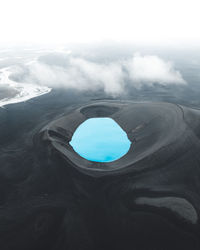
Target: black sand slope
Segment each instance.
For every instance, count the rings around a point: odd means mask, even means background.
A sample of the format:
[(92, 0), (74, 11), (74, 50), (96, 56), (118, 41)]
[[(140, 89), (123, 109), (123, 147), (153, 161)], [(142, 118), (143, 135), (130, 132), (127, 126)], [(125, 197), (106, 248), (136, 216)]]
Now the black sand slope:
[[(174, 104), (163, 103), (120, 101), (90, 101), (86, 96), (79, 99), (79, 103), (75, 102), (77, 98), (76, 94), (51, 93), (45, 97), (37, 98), (29, 102), (11, 106), (1, 110), (0, 115), (1, 140), (0, 173), (0, 249), (23, 250), (87, 250), (113, 250), (147, 250), (200, 249), (200, 226), (199, 222), (200, 194), (200, 111)], [(87, 161), (76, 154), (68, 143), (77, 126), (86, 119), (92, 117), (111, 117), (126, 131), (132, 145), (128, 153), (119, 160), (108, 163), (96, 163)]]

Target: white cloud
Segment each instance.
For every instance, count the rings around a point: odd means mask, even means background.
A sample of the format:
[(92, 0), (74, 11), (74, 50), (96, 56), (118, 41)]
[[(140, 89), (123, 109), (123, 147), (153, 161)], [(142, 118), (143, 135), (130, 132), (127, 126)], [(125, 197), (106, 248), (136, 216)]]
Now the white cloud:
[(71, 58), (71, 63), (72, 67), (77, 68), (82, 74), (86, 80), (88, 79), (91, 84), (90, 86), (94, 85), (98, 86), (102, 86), (104, 88), (105, 92), (113, 94), (118, 93), (120, 93), (123, 89), (123, 87), (124, 73), (120, 64), (116, 63), (103, 64), (99, 64), (92, 62), (87, 61), (83, 59), (77, 59)]
[(154, 83), (158, 83), (163, 85), (174, 84), (186, 84), (186, 83), (181, 74), (179, 71), (174, 69), (174, 66), (172, 62), (166, 61), (165, 61), (157, 56), (151, 55), (142, 56), (138, 53), (136, 53), (132, 59), (126, 62), (125, 61), (125, 66), (128, 71), (130, 79), (133, 81), (134, 85), (138, 87), (142, 85), (142, 84), (151, 85)]
[(58, 88), (59, 87), (67, 89), (76, 89), (81, 91), (86, 90), (96, 90), (103, 89), (108, 94), (115, 96), (119, 95), (125, 91), (128, 83), (133, 87), (139, 88), (144, 85), (153, 86), (155, 82), (162, 85), (175, 84), (186, 84), (180, 72), (175, 69), (173, 63), (167, 61), (167, 62), (157, 56), (147, 55), (142, 57), (140, 54), (136, 54), (130, 59), (106, 63), (102, 63), (92, 62), (79, 57), (73, 57), (72, 55), (64, 56), (60, 54), (53, 57), (47, 57), (44, 61), (40, 60), (27, 66), (28, 70), (23, 70), (23, 74), (19, 69), (15, 75), (19, 80), (24, 73), (23, 81), (39, 84), (54, 88)]
[[(100, 64), (88, 61), (81, 58), (76, 58), (70, 57), (67, 66), (63, 67), (55, 65), (49, 65), (41, 62), (37, 62), (29, 65), (28, 74), (25, 72), (24, 80), (31, 83), (35, 82), (41, 85), (46, 85), (50, 87), (56, 88), (70, 88), (80, 90), (92, 90), (103, 89), (107, 94), (115, 95), (120, 94), (123, 90), (124, 73), (120, 64), (116, 63)], [(21, 73), (21, 69), (18, 69), (17, 72), (18, 76), (15, 74), (18, 78)]]

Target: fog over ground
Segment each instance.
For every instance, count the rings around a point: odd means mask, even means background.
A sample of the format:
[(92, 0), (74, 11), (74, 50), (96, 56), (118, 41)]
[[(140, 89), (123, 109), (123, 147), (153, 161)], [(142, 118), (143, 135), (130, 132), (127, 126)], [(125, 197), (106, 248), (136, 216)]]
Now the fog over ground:
[[(200, 78), (198, 71), (200, 64), (200, 53), (189, 50), (181, 51), (171, 49), (166, 51), (162, 49), (131, 47), (106, 44), (99, 46), (74, 46), (50, 47), (40, 46), (14, 48), (0, 51), (0, 81), (1, 99), (9, 103), (9, 97), (11, 103), (16, 103), (13, 100), (17, 95), (18, 101), (25, 101), (36, 96), (48, 93), (50, 90), (77, 91), (83, 94), (86, 92), (95, 93), (101, 92), (106, 97), (119, 98), (123, 97), (131, 98), (135, 95), (147, 95), (151, 98), (158, 94), (171, 96), (180, 98), (187, 93), (188, 97), (194, 94), (194, 87), (197, 94), (199, 87), (197, 88)], [(33, 87), (29, 96), (26, 87), (30, 89), (30, 85)], [(26, 93), (26, 99), (22, 98), (21, 93)], [(144, 91), (148, 90), (148, 94)]]
[(19, 67), (19, 72), (17, 72), (19, 80), (21, 76), (27, 82), (37, 83), (41, 85), (45, 84), (46, 85), (54, 88), (58, 87), (62, 87), (66, 89), (70, 88), (80, 90), (89, 90), (102, 89), (107, 93), (113, 95), (119, 95), (126, 90), (127, 80), (129, 84), (134, 87), (139, 88), (143, 85), (147, 85), (151, 86), (156, 83), (164, 85), (173, 84), (186, 84), (186, 82), (183, 78), (180, 72), (176, 70), (172, 62), (166, 61), (159, 57), (154, 55), (144, 55), (136, 54), (131, 57), (133, 58), (103, 63), (99, 63), (90, 61), (83, 58), (60, 54), (52, 54), (38, 58), (36, 62), (23, 69)]
[(141, 88), (144, 85), (153, 86), (155, 83), (163, 85), (174, 84), (178, 84), (185, 85), (186, 83), (181, 74), (175, 67), (172, 61), (162, 59), (162, 58), (156, 55), (143, 55), (139, 53), (135, 53), (128, 58), (120, 58), (102, 61), (92, 60), (80, 55), (74, 55), (68, 51), (59, 52), (45, 53), (41, 56), (35, 55), (35, 58), (30, 58), (26, 63), (18, 61), (18, 63), (14, 60), (12, 67), (12, 72), (11, 77), (14, 81), (36, 84), (53, 88), (75, 89), (80, 91), (91, 90), (97, 90), (101, 89), (105, 91), (105, 93), (116, 96), (121, 94), (127, 90), (127, 85), (137, 88)]
[[(14, 102), (27, 100), (34, 97), (56, 90), (72, 91), (96, 93), (101, 92), (101, 97), (106, 96), (117, 98), (124, 96), (128, 98), (147, 97), (151, 100), (159, 94), (159, 100), (164, 101), (163, 94), (178, 100), (188, 98), (193, 100), (199, 89), (199, 77), (198, 68), (200, 64), (199, 55), (200, 36), (198, 31), (200, 18), (199, 13), (199, 0), (171, 0), (163, 2), (158, 0), (141, 1), (129, 0), (110, 1), (76, 0), (71, 1), (59, 0), (46, 1), (4, 0), (1, 3), (2, 12), (0, 16), (0, 28), (1, 32), (0, 49), (0, 70), (0, 80), (1, 100), (7, 98), (6, 103), (16, 94)], [(26, 90), (27, 84), (32, 84), (31, 95)]]

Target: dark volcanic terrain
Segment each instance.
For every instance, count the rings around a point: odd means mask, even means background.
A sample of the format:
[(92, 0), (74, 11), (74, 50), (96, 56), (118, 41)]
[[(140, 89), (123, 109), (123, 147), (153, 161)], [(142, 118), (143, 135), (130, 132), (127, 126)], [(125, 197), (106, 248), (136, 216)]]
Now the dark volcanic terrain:
[[(123, 100), (94, 100), (100, 96), (81, 95), (77, 92), (52, 91), (48, 94), (25, 102), (7, 106), (0, 110), (0, 217), (0, 250), (7, 250), (87, 250), (125, 250), (155, 250), (200, 249), (200, 229), (199, 218), (200, 210), (200, 111), (175, 104), (155, 102), (135, 102)], [(113, 117), (127, 133), (129, 138), (132, 142), (132, 146), (127, 155), (112, 163), (92, 163), (83, 159), (74, 152), (68, 143), (75, 129), (81, 122), (90, 117)]]

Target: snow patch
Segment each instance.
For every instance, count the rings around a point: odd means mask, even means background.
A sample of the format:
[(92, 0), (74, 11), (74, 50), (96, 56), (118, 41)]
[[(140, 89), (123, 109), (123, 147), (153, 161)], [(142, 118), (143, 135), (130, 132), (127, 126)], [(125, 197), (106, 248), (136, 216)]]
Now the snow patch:
[(8, 98), (4, 98), (0, 100), (0, 107), (2, 107), (6, 105), (11, 104), (22, 102), (24, 102), (35, 97), (43, 95), (49, 93), (51, 90), (51, 88), (34, 84), (24, 83), (19, 83), (12, 80), (8, 77), (12, 74), (11, 69), (11, 67), (7, 67), (0, 70), (0, 88), (2, 83), (2, 85), (6, 85), (16, 91), (17, 91), (18, 94), (14, 97)]

